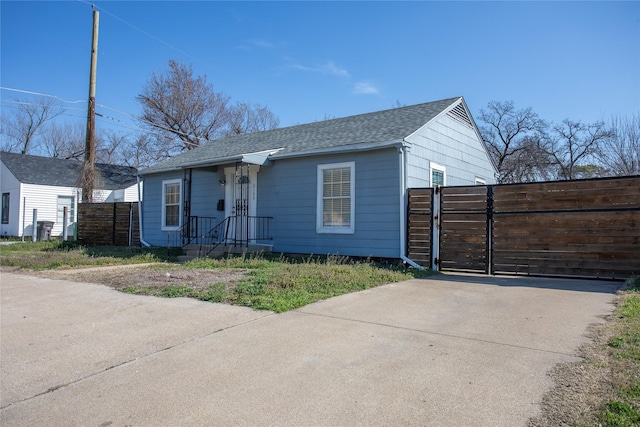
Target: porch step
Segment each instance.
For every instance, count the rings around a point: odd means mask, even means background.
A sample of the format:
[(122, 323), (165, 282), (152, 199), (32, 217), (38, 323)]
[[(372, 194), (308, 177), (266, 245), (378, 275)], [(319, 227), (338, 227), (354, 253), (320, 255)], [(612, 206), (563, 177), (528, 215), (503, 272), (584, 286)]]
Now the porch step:
[(209, 250), (205, 247), (201, 248), (201, 245), (191, 244), (183, 247), (184, 254), (178, 257), (178, 262), (186, 262), (196, 258), (205, 257), (214, 258), (229, 254), (248, 254), (271, 253), (272, 245), (257, 245), (243, 246), (221, 245), (215, 248), (212, 252), (207, 255), (205, 255)]

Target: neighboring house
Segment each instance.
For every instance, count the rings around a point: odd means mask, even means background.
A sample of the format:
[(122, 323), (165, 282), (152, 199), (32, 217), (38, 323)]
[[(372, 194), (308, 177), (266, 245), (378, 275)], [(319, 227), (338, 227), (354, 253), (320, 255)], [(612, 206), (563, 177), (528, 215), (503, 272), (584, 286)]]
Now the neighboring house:
[[(66, 206), (68, 214), (68, 235), (72, 237), (76, 220), (77, 204), (81, 199), (80, 179), (83, 162), (74, 160), (68, 160), (4, 152), (0, 152), (0, 192), (2, 196), (2, 220), (0, 226), (0, 236), (33, 236), (33, 210), (37, 208), (37, 221), (50, 221), (54, 223), (50, 236), (61, 236), (63, 232), (63, 213)], [(95, 164), (97, 178), (93, 198), (94, 202), (137, 201), (137, 168), (104, 164)]]
[(275, 252), (405, 258), (406, 189), (442, 185), (493, 184), (496, 171), (462, 96), (428, 103), (296, 126), (221, 138), (141, 171), (144, 181), (142, 218), (143, 242), (164, 247), (174, 234), (183, 234), (182, 244), (212, 232), (229, 243), (269, 244)]

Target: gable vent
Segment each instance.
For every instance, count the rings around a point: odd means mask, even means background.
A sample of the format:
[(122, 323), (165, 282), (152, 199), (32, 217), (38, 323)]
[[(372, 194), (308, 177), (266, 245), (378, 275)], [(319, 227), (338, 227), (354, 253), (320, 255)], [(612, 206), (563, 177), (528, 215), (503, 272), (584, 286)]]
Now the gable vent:
[(454, 108), (447, 112), (448, 115), (458, 121), (468, 126), (469, 127), (473, 127), (471, 120), (466, 111), (462, 103), (460, 103), (454, 107)]

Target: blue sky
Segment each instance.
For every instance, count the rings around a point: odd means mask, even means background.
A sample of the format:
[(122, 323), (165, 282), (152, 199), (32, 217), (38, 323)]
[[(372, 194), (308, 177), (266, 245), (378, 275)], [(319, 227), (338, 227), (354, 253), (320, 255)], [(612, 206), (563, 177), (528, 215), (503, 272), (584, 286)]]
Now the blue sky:
[[(96, 103), (136, 116), (140, 110), (135, 98), (152, 72), (165, 70), (169, 59), (182, 60), (235, 101), (265, 104), (279, 117), (283, 126), (392, 108), (398, 103), (409, 105), (462, 95), (476, 118), (490, 100), (513, 100), (518, 108), (531, 107), (543, 118), (554, 122), (568, 118), (590, 122), (640, 111), (640, 2), (208, 2), (96, 1), (100, 16), (99, 50)], [(1, 87), (55, 95), (69, 101), (87, 100), (92, 18), (90, 2), (1, 1)], [(97, 109), (105, 115), (96, 125), (131, 133), (135, 122), (129, 117), (103, 107)], [(84, 121), (86, 103), (69, 104), (68, 120)], [(1, 89), (2, 110), (9, 112), (11, 98), (29, 96)]]

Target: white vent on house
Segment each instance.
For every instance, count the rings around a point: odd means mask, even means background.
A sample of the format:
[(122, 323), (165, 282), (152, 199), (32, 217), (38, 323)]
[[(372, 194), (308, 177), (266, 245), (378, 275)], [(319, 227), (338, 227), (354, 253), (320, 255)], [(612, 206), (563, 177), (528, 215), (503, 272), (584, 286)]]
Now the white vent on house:
[(473, 128), (471, 120), (464, 107), (462, 103), (460, 103), (454, 107), (454, 108), (447, 112), (448, 115), (458, 121), (468, 126)]

